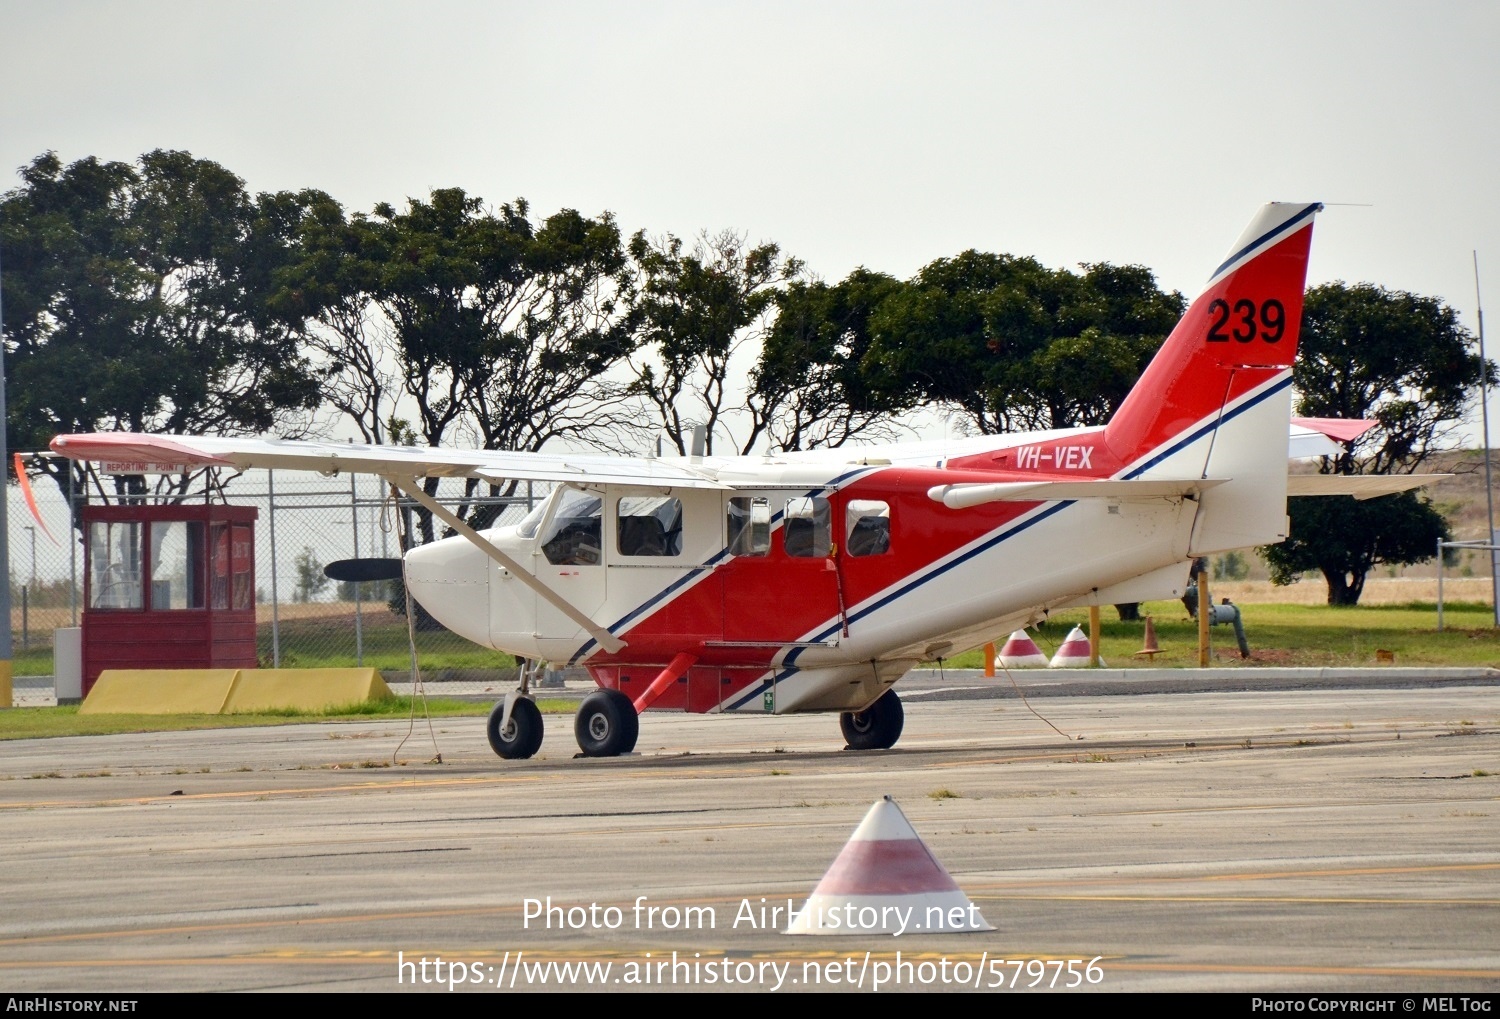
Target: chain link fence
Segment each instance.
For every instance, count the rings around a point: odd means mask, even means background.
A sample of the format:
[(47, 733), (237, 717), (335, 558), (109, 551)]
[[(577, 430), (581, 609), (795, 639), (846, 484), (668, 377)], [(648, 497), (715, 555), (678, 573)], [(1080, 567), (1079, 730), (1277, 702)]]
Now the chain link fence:
[[(502, 693), (515, 676), (512, 657), (474, 644), (444, 629), (419, 609), (409, 621), (400, 581), (339, 582), (325, 576), (325, 565), (343, 559), (399, 557), (403, 530), (420, 543), (420, 509), (408, 500), (394, 501), (379, 478), (355, 475), (329, 479), (298, 472), (255, 470), (227, 480), (221, 498), (232, 505), (256, 507), (255, 584), (258, 656), (262, 666), (283, 668), (372, 666), (397, 683), (409, 680), (413, 642), (424, 680), (444, 684), (440, 692), (459, 694)], [(63, 492), (49, 477), (32, 477), (36, 514), (15, 486), (7, 486), (14, 673), (18, 678), (53, 676), (56, 629), (80, 625), (84, 606), (84, 547), (81, 532), (73, 526), (68, 504), (86, 498), (80, 491)], [(488, 505), (501, 525), (516, 522), (548, 493), (548, 486), (522, 484), (513, 497), (465, 496), (463, 479), (442, 479), (436, 498), (454, 511)], [(96, 503), (101, 497), (96, 485), (86, 497)], [(204, 492), (183, 501), (204, 501)]]

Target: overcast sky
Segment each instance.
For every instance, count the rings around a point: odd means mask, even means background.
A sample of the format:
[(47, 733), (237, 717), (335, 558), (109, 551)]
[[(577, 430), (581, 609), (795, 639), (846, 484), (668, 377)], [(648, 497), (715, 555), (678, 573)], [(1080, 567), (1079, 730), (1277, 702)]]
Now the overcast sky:
[(860, 264), (905, 278), (929, 261), (971, 248), (1033, 256), (1053, 267), (1096, 261), (1148, 265), (1164, 287), (1193, 295), (1261, 202), (1315, 200), (1331, 204), (1316, 228), (1309, 282), (1364, 281), (1444, 298), (1474, 327), (1474, 249), (1488, 296), (1500, 294), (1500, 209), (1494, 197), (1500, 116), (1500, 2), (1036, 3), (498, 2), (494, 0), (227, 2), (0, 0), (0, 191), (19, 183), (13, 171), (43, 152), (129, 161), (154, 148), (182, 149), (225, 165), (256, 191), (320, 187), (354, 211), (456, 185), (495, 204), (524, 196), (538, 216), (564, 208), (614, 213), (623, 229), (687, 236), (729, 228), (778, 245), (832, 282)]

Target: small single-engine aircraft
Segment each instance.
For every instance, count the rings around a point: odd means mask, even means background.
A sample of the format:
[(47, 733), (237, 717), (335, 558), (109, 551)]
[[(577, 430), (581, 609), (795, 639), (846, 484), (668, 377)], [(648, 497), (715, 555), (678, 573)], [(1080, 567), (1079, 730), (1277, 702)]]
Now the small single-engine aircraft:
[[(613, 756), (634, 749), (640, 712), (653, 707), (700, 712), (836, 712), (851, 749), (889, 749), (902, 734), (903, 710), (893, 685), (915, 665), (980, 645), (1062, 607), (1179, 597), (1193, 558), (1281, 541), (1286, 536), (1291, 369), (1296, 353), (1312, 224), (1319, 204), (1270, 204), (1259, 211), (1106, 426), (746, 457), (647, 458), (345, 445), (341, 443), (103, 433), (56, 437), (51, 448), (66, 458), (375, 473), (444, 520), (458, 535), (407, 551), (403, 571), (409, 591), (441, 623), (474, 642), (527, 658), (586, 667), (600, 687), (581, 702), (574, 733), (585, 756)], [(518, 524), (477, 533), (425, 493), (416, 479), (426, 476), (553, 481), (553, 494)], [(543, 722), (523, 676), (520, 687), (497, 705), (489, 721), (490, 743), (502, 758), (529, 758), (543, 743)], [(1316, 478), (1293, 479), (1292, 493), (1381, 495), (1422, 483), (1418, 478)]]

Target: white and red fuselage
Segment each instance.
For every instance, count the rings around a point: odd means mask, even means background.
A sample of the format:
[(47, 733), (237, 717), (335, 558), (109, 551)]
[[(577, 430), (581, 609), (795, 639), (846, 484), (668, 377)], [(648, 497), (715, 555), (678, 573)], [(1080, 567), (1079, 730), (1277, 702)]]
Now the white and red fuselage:
[[(676, 461), (723, 486), (719, 489), (604, 483), (560, 490), (541, 518), (485, 536), (625, 644), (612, 652), (461, 537), (409, 552), (406, 575), (416, 597), (440, 620), (469, 639), (520, 655), (587, 667), (599, 683), (637, 699), (675, 659), (684, 667), (649, 705), (693, 711), (855, 711), (869, 704), (914, 665), (991, 641), (1062, 606), (1142, 600), (1179, 595), (1193, 556), (1281, 541), (1284, 536), (1290, 384), (1314, 206), (1267, 206), (1194, 304), (1106, 427), (760, 457)], [(954, 492), (986, 495), (1023, 483), (1108, 480), (1203, 480), (1203, 489), (1168, 495), (1115, 495), (967, 504)], [(672, 554), (634, 546), (634, 511), (675, 499)], [(567, 527), (583, 528), (587, 553), (552, 563), (547, 541)], [(735, 542), (748, 517), (760, 514), (764, 548)]]
[(1095, 428), (739, 458), (638, 459), (481, 451), (403, 449), (270, 440), (104, 434), (58, 437), (53, 450), (76, 459), (144, 458), (182, 463), (375, 472), (417, 497), (413, 479), (431, 475), (559, 481), (545, 506), (521, 525), (442, 540), (407, 552), (404, 572), (411, 592), (439, 621), (472, 641), (527, 658), (585, 666), (603, 688), (624, 692), (636, 706), (706, 711), (862, 711), (916, 664), (979, 646), (1063, 606), (1145, 600), (1179, 594), (1193, 557), (1276, 542), (1285, 536), (1291, 365), (1295, 357), (1314, 205), (1263, 206), (1107, 425)]

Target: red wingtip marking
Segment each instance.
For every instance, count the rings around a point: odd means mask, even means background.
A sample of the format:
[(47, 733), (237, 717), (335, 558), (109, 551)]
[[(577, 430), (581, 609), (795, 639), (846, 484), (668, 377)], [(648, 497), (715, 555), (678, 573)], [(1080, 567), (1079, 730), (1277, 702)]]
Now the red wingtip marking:
[(61, 547), (60, 543), (50, 532), (41, 516), (23, 461), (23, 453), (14, 453), (14, 464), (19, 486), (26, 504), (31, 514), (48, 538), (56, 545)]
[(1293, 417), (1293, 423), (1319, 432), (1330, 438), (1343, 442), (1350, 442), (1377, 425), (1378, 421), (1363, 419), (1352, 419)]
[(132, 460), (190, 464), (204, 466), (235, 466), (232, 462), (197, 450), (168, 438), (122, 432), (118, 433), (93, 433), (56, 436), (50, 444), (53, 451), (76, 460)]

